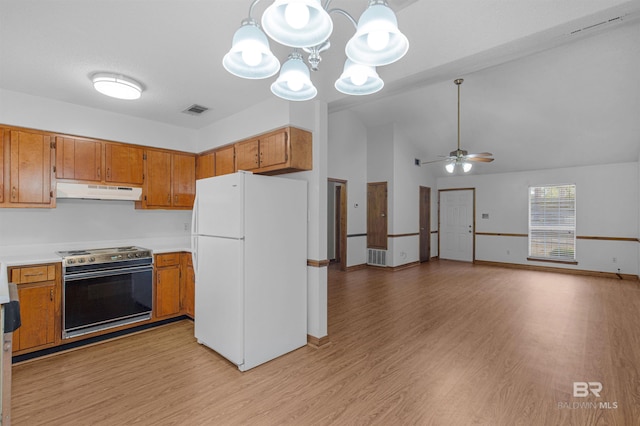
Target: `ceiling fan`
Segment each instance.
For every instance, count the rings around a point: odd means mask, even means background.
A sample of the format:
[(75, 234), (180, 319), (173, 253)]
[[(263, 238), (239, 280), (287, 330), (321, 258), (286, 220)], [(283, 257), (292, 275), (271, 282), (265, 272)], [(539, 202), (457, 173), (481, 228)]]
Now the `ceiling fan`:
[(437, 160), (422, 162), (422, 164), (436, 163), (437, 162), (446, 161), (445, 169), (449, 173), (453, 173), (456, 168), (461, 168), (465, 174), (471, 170), (473, 162), (490, 162), (495, 160), (491, 158), (493, 154), (486, 152), (471, 154), (467, 151), (460, 148), (460, 86), (464, 80), (462, 79), (457, 79), (453, 81), (458, 87), (458, 131), (457, 150), (449, 152), (449, 155)]

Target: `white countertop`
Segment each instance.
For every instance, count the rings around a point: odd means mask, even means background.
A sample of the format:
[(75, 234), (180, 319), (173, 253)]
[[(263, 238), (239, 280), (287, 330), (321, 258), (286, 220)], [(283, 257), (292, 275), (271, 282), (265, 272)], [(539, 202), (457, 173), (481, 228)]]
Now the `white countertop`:
[(131, 246), (140, 246), (151, 250), (155, 253), (182, 252), (191, 252), (190, 236), (180, 236), (178, 237), (143, 238), (136, 238), (129, 240), (98, 241), (36, 245), (6, 246), (0, 246), (0, 304), (9, 302), (7, 267), (12, 266), (61, 262), (61, 257), (55, 253), (59, 251), (93, 248), (101, 248)]

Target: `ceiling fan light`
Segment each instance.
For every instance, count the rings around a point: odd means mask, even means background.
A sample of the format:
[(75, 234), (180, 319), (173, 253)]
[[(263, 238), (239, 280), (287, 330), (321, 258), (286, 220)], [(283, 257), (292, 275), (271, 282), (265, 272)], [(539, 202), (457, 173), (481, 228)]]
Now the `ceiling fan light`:
[(291, 101), (305, 101), (313, 98), (317, 95), (317, 90), (311, 81), (309, 70), (303, 61), (302, 55), (296, 51), (289, 55), (289, 59), (283, 64), (278, 78), (271, 86), (271, 91), (277, 96), (283, 99)]
[(249, 19), (242, 22), (242, 25), (234, 34), (231, 50), (223, 57), (223, 65), (226, 70), (232, 74), (242, 78), (251, 79), (261, 79), (270, 77), (276, 74), (280, 68), (280, 63), (270, 50), (268, 39), (253, 20)]
[(366, 95), (375, 93), (379, 91), (383, 88), (384, 84), (383, 80), (379, 77), (374, 67), (355, 63), (349, 59), (346, 59), (343, 72), (340, 77), (335, 83), (335, 88), (342, 93), (350, 95)]
[(349, 59), (362, 64), (373, 66), (387, 65), (397, 61), (405, 55), (409, 47), (409, 42), (405, 35), (400, 32), (397, 25), (397, 19), (394, 13), (388, 6), (385, 1), (377, 0), (370, 0), (370, 5), (363, 13), (358, 22), (356, 34), (350, 39), (345, 47), (345, 51)]
[(328, 13), (323, 8), (320, 0), (275, 0), (265, 11), (262, 16), (261, 23), (267, 35), (277, 42), (290, 47), (299, 48), (319, 45), (329, 38), (333, 29), (333, 23)]
[(472, 163), (468, 162), (463, 162), (465, 163), (462, 163), (463, 172), (466, 173), (468, 173), (472, 168)]
[(445, 165), (445, 169), (448, 173), (452, 173), (454, 172), (455, 164), (451, 162)]
[(140, 83), (128, 77), (119, 74), (105, 73), (95, 73), (91, 77), (95, 90), (107, 96), (119, 99), (130, 100), (140, 99), (143, 88)]

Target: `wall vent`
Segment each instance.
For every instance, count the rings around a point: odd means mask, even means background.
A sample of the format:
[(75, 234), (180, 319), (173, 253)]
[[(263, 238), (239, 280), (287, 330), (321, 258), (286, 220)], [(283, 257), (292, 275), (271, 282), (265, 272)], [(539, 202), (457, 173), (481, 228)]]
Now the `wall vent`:
[(186, 114), (195, 115), (197, 116), (209, 110), (209, 108), (204, 106), (193, 104), (182, 112)]
[(370, 249), (369, 247), (368, 251), (368, 255), (367, 264), (375, 266), (386, 266), (386, 250)]

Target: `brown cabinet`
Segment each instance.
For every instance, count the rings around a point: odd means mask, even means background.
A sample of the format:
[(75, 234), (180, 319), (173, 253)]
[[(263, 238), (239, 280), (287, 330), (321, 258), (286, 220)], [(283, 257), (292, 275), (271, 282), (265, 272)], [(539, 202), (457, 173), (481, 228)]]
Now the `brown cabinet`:
[(191, 253), (181, 253), (181, 260), (182, 275), (181, 288), (181, 296), (182, 312), (194, 319), (195, 315), (195, 275), (193, 266)]
[(85, 181), (100, 182), (103, 180), (102, 171), (102, 143), (98, 141), (77, 139), (66, 137), (56, 137), (56, 170), (55, 174), (57, 179), (64, 179)]
[(0, 204), (4, 203), (4, 130), (0, 127)]
[(50, 347), (56, 345), (60, 339), (60, 314), (61, 300), (60, 281), (61, 264), (53, 264), (27, 266), (10, 268), (9, 273), (12, 282), (17, 284), (18, 294), (20, 302), (21, 327), (14, 332), (13, 341), (13, 353), (25, 353)]
[(202, 179), (215, 176), (215, 152), (209, 152), (198, 155), (196, 159), (196, 179)]
[(180, 268), (180, 253), (168, 253), (156, 255), (156, 261), (154, 311), (156, 318), (164, 318), (179, 315), (181, 312), (181, 304), (180, 291), (181, 285), (180, 281), (181, 277)]
[(178, 209), (192, 209), (195, 195), (195, 155), (161, 150), (147, 149), (146, 154), (146, 178), (144, 188), (142, 207), (147, 208)]
[(141, 147), (125, 144), (105, 142), (105, 182), (111, 184), (118, 184), (138, 186), (142, 185), (144, 181), (144, 151)]
[(236, 170), (246, 170), (256, 173), (272, 175), (312, 169), (312, 140), (311, 133), (297, 128), (287, 127), (244, 141), (236, 143)]
[(4, 148), (4, 154), (9, 156), (8, 162), (5, 158), (4, 165), (9, 167), (8, 180), (5, 185), (3, 198), (5, 207), (55, 207), (55, 199), (53, 192), (55, 179), (53, 175), (53, 165), (55, 152), (53, 148), (52, 137), (42, 132), (32, 131), (11, 130), (5, 132), (9, 133), (8, 148)]
[(217, 176), (236, 172), (235, 165), (235, 149), (234, 145), (230, 145), (219, 149), (215, 150), (215, 176)]

